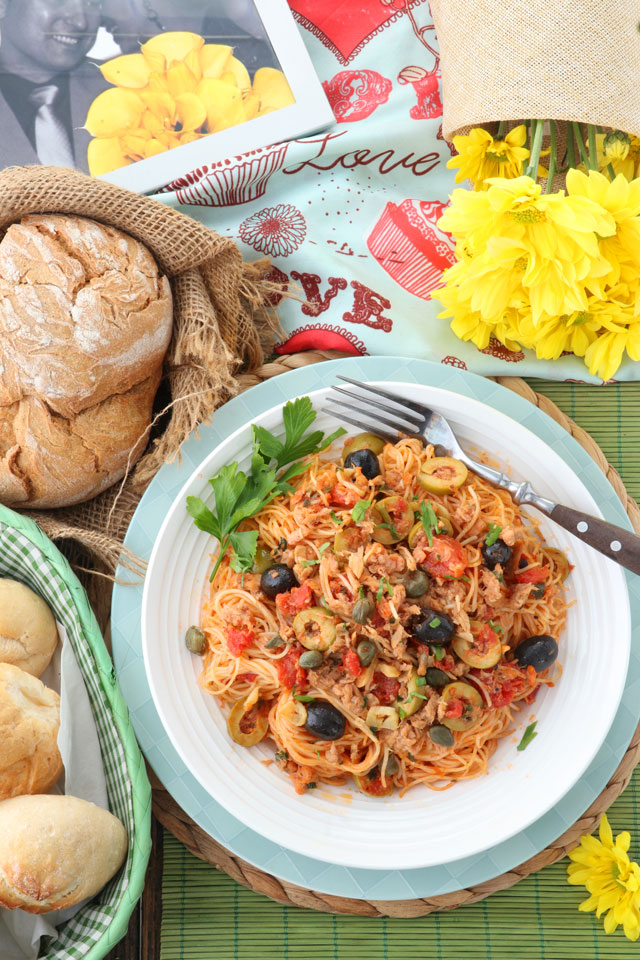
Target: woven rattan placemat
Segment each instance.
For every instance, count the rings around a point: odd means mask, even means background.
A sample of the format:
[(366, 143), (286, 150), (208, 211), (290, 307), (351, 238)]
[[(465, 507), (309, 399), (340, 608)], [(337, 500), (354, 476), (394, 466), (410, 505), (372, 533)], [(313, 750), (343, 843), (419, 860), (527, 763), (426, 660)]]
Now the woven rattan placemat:
[[(620, 764), (599, 796), (574, 825), (548, 847), (516, 868), (482, 884), (441, 896), (408, 900), (380, 901), (351, 899), (320, 893), (282, 881), (254, 867), (232, 854), (203, 831), (179, 806), (156, 778), (152, 779), (154, 812), (159, 821), (196, 856), (208, 862), (240, 883), (285, 905), (310, 908), (322, 911), (373, 917), (416, 917), (440, 910), (449, 910), (481, 900), (495, 892), (512, 886), (525, 877), (562, 858), (575, 844), (580, 835), (592, 832), (600, 818), (627, 785), (635, 766), (640, 760), (640, 730), (639, 726)], [(588, 453), (607, 477), (621, 500), (636, 532), (640, 533), (640, 508), (628, 494), (618, 473), (589, 434), (561, 411), (550, 399), (535, 391), (519, 377), (498, 378), (498, 382), (536, 405), (569, 432)], [(240, 378), (243, 390), (292, 369), (344, 355), (329, 351), (304, 353), (279, 358)]]

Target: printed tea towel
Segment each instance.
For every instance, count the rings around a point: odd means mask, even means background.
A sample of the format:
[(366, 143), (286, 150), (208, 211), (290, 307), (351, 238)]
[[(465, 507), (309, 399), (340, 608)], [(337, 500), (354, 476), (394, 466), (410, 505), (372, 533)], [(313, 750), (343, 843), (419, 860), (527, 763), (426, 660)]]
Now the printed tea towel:
[[(288, 335), (275, 349), (281, 354), (316, 348), (345, 350), (355, 354), (400, 355), (440, 362), (487, 375), (527, 375), (594, 383), (580, 358), (565, 356), (556, 361), (540, 361), (532, 353), (510, 352), (494, 339), (483, 352), (453, 336), (446, 319), (437, 319), (442, 306), (429, 298), (444, 269), (454, 262), (452, 242), (436, 225), (453, 187), (455, 171), (445, 168), (453, 146), (443, 139), (441, 90), (437, 42), (427, 0), (288, 0), (335, 115), (335, 125), (319, 134), (221, 161), (213, 157), (171, 184), (158, 198), (237, 241), (246, 259), (268, 255), (273, 263), (272, 278), (295, 286), (305, 302), (288, 298), (280, 303), (280, 318)], [(619, 380), (640, 378), (640, 365), (627, 360), (616, 373)]]

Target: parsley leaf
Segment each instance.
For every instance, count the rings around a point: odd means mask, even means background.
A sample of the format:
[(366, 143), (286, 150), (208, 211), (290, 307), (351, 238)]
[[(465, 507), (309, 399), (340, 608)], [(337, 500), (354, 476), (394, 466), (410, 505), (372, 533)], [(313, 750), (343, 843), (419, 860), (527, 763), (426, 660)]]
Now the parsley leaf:
[(440, 618), (436, 617), (433, 617), (428, 623), (429, 628), (433, 628), (434, 629), (440, 626), (441, 622)]
[(418, 676), (416, 679), (416, 686), (425, 686), (426, 684), (426, 677), (424, 676)]
[(258, 530), (237, 532), (229, 534), (229, 540), (233, 551), (233, 555), (230, 564), (231, 569), (237, 572), (244, 573), (251, 569), (255, 557), (258, 535)]
[(402, 720), (403, 719), (406, 718), (406, 712), (401, 708), (403, 707), (398, 706), (397, 709), (398, 714)]
[(339, 525), (343, 523), (343, 518), (339, 517), (333, 510), (330, 512), (330, 516), (332, 520), (335, 524)]
[(376, 599), (379, 604), (382, 599), (385, 588), (389, 594), (392, 592), (388, 579), (385, 577), (381, 577), (380, 580), (379, 587), (376, 593)]
[(393, 522), (389, 523), (383, 523), (376, 525), (374, 529), (388, 529), (391, 533), (392, 537), (396, 540), (400, 540), (401, 537), (396, 528)]
[(427, 537), (429, 547), (433, 547), (433, 531), (438, 531), (438, 519), (431, 503), (427, 501), (423, 501), (420, 506), (422, 525)]
[(314, 696), (304, 695), (296, 695), (292, 698), (299, 702), (307, 703), (310, 702), (314, 702), (315, 700)]
[(276, 470), (293, 463), (281, 478), (285, 481), (298, 474), (301, 465), (293, 462), (308, 455), (322, 451), (346, 431), (342, 427), (326, 438), (320, 429), (307, 434), (305, 433), (315, 420), (317, 415), (309, 397), (302, 397), (286, 403), (283, 408), (282, 415), (286, 438), (282, 441), (264, 427), (254, 425), (252, 429), (255, 442), (260, 453), (266, 461), (276, 460)]
[(537, 735), (535, 728), (537, 724), (537, 720), (528, 725), (517, 748), (518, 751), (523, 751)]
[(487, 535), (485, 539), (485, 545), (490, 546), (494, 544), (497, 540), (502, 529), (500, 525), (490, 522)]
[(359, 500), (354, 506), (351, 513), (351, 517), (356, 524), (363, 520), (367, 510), (372, 504), (372, 500)]
[(471, 582), (469, 578), (465, 576), (455, 577), (451, 575), (447, 575), (445, 574), (443, 579), (462, 581), (469, 583)]
[(437, 661), (441, 661), (444, 656), (444, 649), (442, 645), (433, 646), (433, 653)]
[(320, 546), (319, 551), (319, 557), (313, 560), (309, 561), (301, 561), (300, 565), (305, 567), (320, 564), (322, 555), (326, 549), (330, 546), (330, 542), (325, 542)]

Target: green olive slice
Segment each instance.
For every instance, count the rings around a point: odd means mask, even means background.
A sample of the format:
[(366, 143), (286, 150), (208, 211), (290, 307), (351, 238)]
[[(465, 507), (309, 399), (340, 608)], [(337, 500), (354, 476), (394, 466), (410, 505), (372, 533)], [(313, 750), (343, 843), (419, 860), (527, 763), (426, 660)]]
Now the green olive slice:
[(356, 552), (362, 541), (362, 536), (360, 531), (356, 525), (339, 530), (334, 537), (333, 549), (336, 554), (347, 552)]
[(262, 574), (270, 567), (273, 565), (273, 558), (270, 551), (265, 547), (261, 546), (256, 549), (255, 556), (251, 570), (252, 573)]
[(560, 579), (563, 583), (567, 578), (570, 572), (570, 566), (569, 561), (565, 554), (558, 549), (544, 547), (544, 555), (552, 562), (554, 573), (560, 573)]
[(234, 742), (246, 747), (254, 746), (266, 736), (268, 729), (268, 710), (264, 705), (259, 707), (256, 703), (246, 711), (245, 707), (246, 697), (235, 703), (227, 720), (228, 731)]
[(407, 686), (407, 696), (406, 700), (402, 702), (401, 706), (404, 713), (405, 717), (409, 717), (416, 713), (425, 703), (424, 684), (421, 688), (418, 684), (419, 677), (416, 669), (414, 668), (408, 681)]
[(450, 493), (464, 483), (468, 475), (467, 467), (459, 460), (449, 457), (434, 457), (421, 465), (418, 475), (418, 482), (423, 489), (431, 493), (438, 494)]
[(318, 650), (324, 652), (332, 645), (336, 638), (336, 628), (334, 618), (320, 607), (313, 607), (300, 611), (293, 620), (293, 629), (297, 638), (304, 647), (309, 650)]
[(477, 722), (484, 711), (484, 702), (482, 696), (476, 688), (461, 681), (456, 681), (445, 686), (442, 691), (441, 696), (448, 705), (450, 712), (457, 714), (457, 716), (444, 717), (440, 723), (452, 730), (459, 731), (465, 730)]
[(375, 526), (372, 536), (373, 540), (384, 545), (390, 545), (406, 538), (412, 525), (414, 515), (412, 506), (403, 498), (396, 496), (390, 496), (376, 502), (372, 512), (372, 516)]
[(384, 447), (385, 443), (383, 439), (372, 433), (364, 432), (349, 438), (344, 443), (342, 459), (343, 463), (348, 454), (361, 449), (371, 449), (377, 456), (381, 453)]
[(451, 646), (459, 658), (465, 663), (474, 668), (485, 669), (495, 666), (502, 657), (502, 645), (499, 635), (492, 629), (490, 625), (479, 621), (471, 621), (471, 632), (473, 637), (471, 641), (458, 635), (454, 636), (451, 642)]

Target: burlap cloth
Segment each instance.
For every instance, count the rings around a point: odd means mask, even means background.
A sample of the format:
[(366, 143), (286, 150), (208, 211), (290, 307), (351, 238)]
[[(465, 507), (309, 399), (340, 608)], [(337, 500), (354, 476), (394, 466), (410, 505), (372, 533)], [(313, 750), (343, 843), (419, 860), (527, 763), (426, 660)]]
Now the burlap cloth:
[(570, 120), (617, 128), (640, 137), (640, 99), (637, 95), (640, 60), (639, 8), (636, 0), (555, 0), (551, 3), (532, 4), (530, 0), (431, 0), (430, 5), (437, 35), (441, 59), (444, 110), (443, 131), (446, 139), (473, 126), (497, 120), (544, 119)]
[[(260, 280), (269, 262), (244, 263), (235, 242), (221, 236), (192, 219), (151, 199), (74, 171), (52, 167), (32, 166), (8, 168), (0, 174), (0, 237), (9, 225), (30, 213), (68, 213), (89, 217), (127, 232), (149, 247), (171, 284), (174, 300), (174, 329), (166, 359), (149, 446), (140, 461), (124, 480), (91, 501), (68, 508), (30, 513), (47, 535), (64, 545), (64, 551), (78, 567), (111, 576), (120, 560), (133, 569), (137, 559), (126, 552), (121, 555), (121, 544), (134, 510), (148, 484), (162, 464), (178, 456), (180, 445), (196, 426), (208, 420), (216, 407), (237, 392), (236, 374), (263, 362), (263, 345), (271, 339), (276, 323), (269, 301), (275, 287)], [(99, 597), (90, 591), (92, 601), (103, 607), (107, 604), (110, 585), (104, 582)]]

